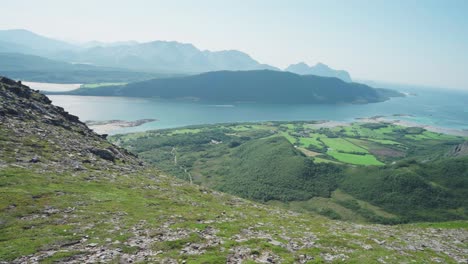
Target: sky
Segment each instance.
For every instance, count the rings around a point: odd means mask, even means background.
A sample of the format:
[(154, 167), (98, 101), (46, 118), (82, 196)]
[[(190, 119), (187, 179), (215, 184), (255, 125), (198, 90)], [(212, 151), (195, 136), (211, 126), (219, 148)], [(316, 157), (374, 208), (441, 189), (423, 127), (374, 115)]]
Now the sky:
[(283, 68), (293, 63), (304, 62), (312, 65), (320, 61), (334, 68), (347, 70), (354, 79), (375, 80), (399, 83), (463, 89), (468, 89), (468, 0), (340, 0), (315, 1), (311, 0), (171, 0), (164, 1), (148, 0), (0, 0), (0, 29), (27, 29), (39, 34), (68, 41), (83, 42), (95, 40), (108, 42), (134, 40), (143, 42), (157, 40), (172, 40), (193, 44), (201, 50), (241, 50), (260, 62)]

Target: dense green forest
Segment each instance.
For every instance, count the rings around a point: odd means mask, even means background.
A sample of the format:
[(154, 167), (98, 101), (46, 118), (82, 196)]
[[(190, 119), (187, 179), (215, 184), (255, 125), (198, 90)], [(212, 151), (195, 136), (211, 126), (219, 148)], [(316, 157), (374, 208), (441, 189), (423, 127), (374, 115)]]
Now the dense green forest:
[(215, 187), (223, 191), (251, 199), (261, 201), (278, 200), (282, 201), (301, 200), (309, 199), (315, 196), (329, 197), (332, 191), (337, 188), (337, 173), (341, 170), (337, 165), (323, 163), (321, 164), (315, 164), (312, 160), (307, 158), (303, 153), (296, 149), (283, 137), (269, 137), (269, 138), (250, 141), (238, 147), (222, 165), (217, 174), (223, 175), (222, 181)]

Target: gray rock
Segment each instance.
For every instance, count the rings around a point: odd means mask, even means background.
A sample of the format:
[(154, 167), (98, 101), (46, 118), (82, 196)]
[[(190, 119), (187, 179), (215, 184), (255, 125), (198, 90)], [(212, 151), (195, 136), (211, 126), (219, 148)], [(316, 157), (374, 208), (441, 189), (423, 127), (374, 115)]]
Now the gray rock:
[(92, 148), (91, 150), (90, 148), (90, 152), (99, 157), (106, 160), (114, 162), (115, 161), (115, 157), (114, 153), (109, 150), (105, 149)]

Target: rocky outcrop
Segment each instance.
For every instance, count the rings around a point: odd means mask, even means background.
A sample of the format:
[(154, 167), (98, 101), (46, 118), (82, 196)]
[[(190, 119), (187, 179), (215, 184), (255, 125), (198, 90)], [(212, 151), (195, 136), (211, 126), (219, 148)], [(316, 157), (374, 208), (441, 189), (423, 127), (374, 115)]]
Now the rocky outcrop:
[(454, 147), (448, 154), (450, 156), (458, 156), (456, 157), (467, 156), (468, 154), (468, 141), (466, 141)]
[(15, 142), (9, 141), (4, 143), (0, 152), (0, 158), (12, 158), (16, 160), (19, 166), (27, 167), (37, 164), (47, 167), (52, 166), (54, 170), (75, 169), (83, 170), (87, 167), (103, 167), (114, 166), (116, 161), (120, 160), (129, 167), (140, 166), (136, 156), (125, 150), (111, 144), (102, 136), (95, 133), (75, 116), (65, 111), (62, 107), (54, 106), (48, 97), (18, 82), (4, 77), (0, 77), (0, 135), (14, 135)]

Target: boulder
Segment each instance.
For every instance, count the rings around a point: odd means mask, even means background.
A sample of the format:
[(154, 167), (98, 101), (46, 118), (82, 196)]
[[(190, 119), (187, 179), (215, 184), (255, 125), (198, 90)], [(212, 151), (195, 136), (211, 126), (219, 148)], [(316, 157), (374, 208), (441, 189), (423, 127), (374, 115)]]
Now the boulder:
[(103, 149), (93, 148), (89, 150), (91, 151), (90, 152), (99, 157), (106, 160), (114, 162), (115, 160), (115, 156), (113, 152), (107, 149)]

